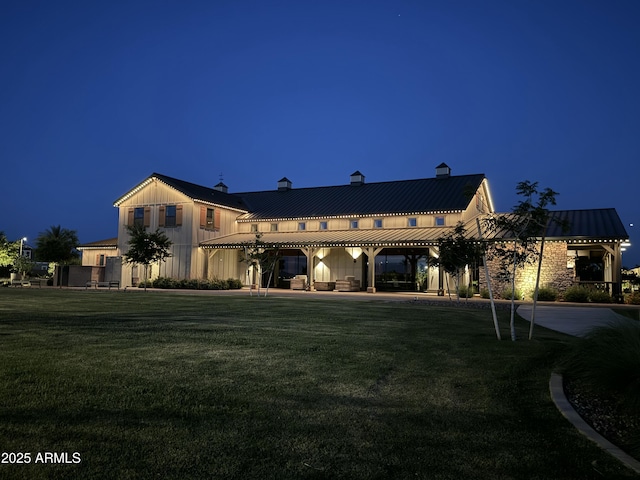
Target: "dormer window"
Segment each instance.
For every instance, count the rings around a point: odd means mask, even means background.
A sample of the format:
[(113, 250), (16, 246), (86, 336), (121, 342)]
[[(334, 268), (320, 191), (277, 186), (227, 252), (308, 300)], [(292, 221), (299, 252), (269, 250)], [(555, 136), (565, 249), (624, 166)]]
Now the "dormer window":
[(327, 221), (320, 221), (319, 224), (319, 230), (326, 230), (328, 229), (328, 225)]
[(373, 222), (374, 228), (382, 228), (383, 224), (382, 219), (374, 219), (374, 224)]
[(298, 231), (305, 231), (306, 229), (306, 222), (299, 222), (298, 225)]
[(417, 218), (413, 217), (409, 217), (411, 218), (408, 218), (408, 226), (411, 227), (416, 227), (417, 225)]
[(353, 229), (357, 229), (359, 228), (359, 224), (358, 220), (350, 220), (350, 228)]
[(436, 216), (435, 219), (435, 226), (445, 226), (445, 217), (443, 216)]

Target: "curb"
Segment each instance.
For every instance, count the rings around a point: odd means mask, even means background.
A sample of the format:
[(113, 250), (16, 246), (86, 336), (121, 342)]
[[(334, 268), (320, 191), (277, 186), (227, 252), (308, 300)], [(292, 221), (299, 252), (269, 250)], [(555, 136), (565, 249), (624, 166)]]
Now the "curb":
[(550, 394), (556, 406), (565, 418), (570, 422), (584, 435), (610, 454), (619, 460), (626, 466), (640, 475), (640, 462), (632, 457), (603, 437), (588, 424), (574, 409), (564, 394), (563, 383), (563, 378), (561, 374), (552, 373), (549, 383)]

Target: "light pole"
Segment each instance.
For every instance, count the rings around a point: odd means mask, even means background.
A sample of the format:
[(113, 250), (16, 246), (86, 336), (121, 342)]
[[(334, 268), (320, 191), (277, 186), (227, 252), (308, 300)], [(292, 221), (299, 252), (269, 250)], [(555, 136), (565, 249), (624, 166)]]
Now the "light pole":
[(27, 242), (27, 237), (22, 237), (20, 240), (20, 245), (19, 256), (22, 257), (23, 255), (23, 244), (26, 240)]

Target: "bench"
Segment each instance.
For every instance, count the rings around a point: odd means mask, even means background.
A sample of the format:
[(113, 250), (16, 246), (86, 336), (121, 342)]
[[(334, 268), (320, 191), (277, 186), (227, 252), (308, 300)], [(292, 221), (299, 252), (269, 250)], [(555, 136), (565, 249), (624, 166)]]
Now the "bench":
[(30, 287), (31, 285), (31, 281), (27, 280), (12, 279), (10, 284), (11, 286), (16, 287)]
[(335, 290), (342, 292), (349, 292), (360, 291), (360, 280), (356, 280), (354, 276), (346, 276), (344, 280), (336, 280)]
[(92, 281), (87, 281), (85, 285), (85, 289), (91, 288), (92, 287), (96, 289), (99, 288), (108, 288), (109, 290), (113, 287), (120, 288), (120, 281), (102, 281), (90, 280)]
[(336, 282), (331, 282), (315, 281), (314, 283), (314, 287), (316, 291), (332, 291), (334, 290), (336, 286)]

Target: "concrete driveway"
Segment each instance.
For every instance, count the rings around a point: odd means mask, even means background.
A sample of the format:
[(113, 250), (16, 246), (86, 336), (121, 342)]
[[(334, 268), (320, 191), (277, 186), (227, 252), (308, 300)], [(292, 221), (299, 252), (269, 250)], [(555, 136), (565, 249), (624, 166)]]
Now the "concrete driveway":
[[(580, 337), (585, 335), (593, 328), (599, 326), (606, 325), (617, 320), (629, 320), (623, 316), (616, 313), (610, 308), (595, 306), (561, 306), (539, 305), (536, 308), (536, 313), (535, 324), (556, 331), (574, 336)], [(521, 317), (528, 321), (531, 321), (532, 304), (523, 304), (518, 307), (517, 312)]]

